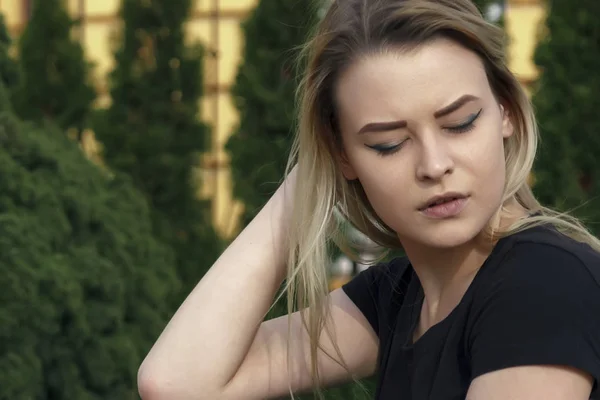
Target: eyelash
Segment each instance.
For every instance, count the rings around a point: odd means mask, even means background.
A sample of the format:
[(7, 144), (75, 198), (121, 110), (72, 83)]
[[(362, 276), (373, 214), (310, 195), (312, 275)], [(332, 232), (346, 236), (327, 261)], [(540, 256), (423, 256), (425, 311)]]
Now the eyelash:
[[(472, 116), (467, 122), (461, 125), (453, 127), (445, 128), (452, 133), (457, 134), (466, 133), (472, 131), (475, 127), (475, 122), (480, 116), (483, 110), (484, 109), (480, 109), (477, 113)], [(395, 154), (400, 150), (404, 143), (404, 141), (399, 144), (395, 145), (375, 145), (371, 146), (368, 145), (366, 146), (376, 151), (378, 155), (383, 157)]]
[(480, 109), (477, 113), (471, 116), (469, 120), (465, 123), (456, 127), (446, 128), (449, 131), (453, 133), (465, 133), (470, 131), (474, 129), (475, 127), (474, 123), (480, 116), (483, 110), (484, 109)]
[(401, 148), (404, 142), (401, 143), (396, 145), (386, 146), (388, 145), (378, 145), (370, 146), (368, 145), (366, 146), (376, 151), (378, 155), (383, 157), (397, 153)]

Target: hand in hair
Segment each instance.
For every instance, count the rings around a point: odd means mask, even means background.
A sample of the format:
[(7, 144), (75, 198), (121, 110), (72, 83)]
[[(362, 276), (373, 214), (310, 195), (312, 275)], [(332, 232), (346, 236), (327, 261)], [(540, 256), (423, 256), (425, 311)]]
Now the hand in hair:
[[(261, 399), (282, 396), (291, 390), (300, 391), (311, 387), (309, 341), (298, 312), (291, 316), (291, 340), (288, 347), (288, 319), (284, 317), (262, 322), (286, 273), (285, 262), (289, 207), (295, 181), (294, 169), (284, 183), (257, 216), (221, 256), (184, 302), (173, 317), (140, 367), (138, 379), (140, 394), (144, 400), (221, 399)], [(374, 370), (377, 352), (377, 338), (363, 315), (342, 291), (338, 290), (330, 296), (332, 322), (336, 328), (338, 345), (351, 372), (360, 376), (370, 375)], [(322, 384), (349, 379), (349, 372), (321, 352), (318, 357)], [(322, 334), (321, 346), (329, 353), (335, 353), (331, 339)], [(290, 364), (286, 363), (289, 354)]]

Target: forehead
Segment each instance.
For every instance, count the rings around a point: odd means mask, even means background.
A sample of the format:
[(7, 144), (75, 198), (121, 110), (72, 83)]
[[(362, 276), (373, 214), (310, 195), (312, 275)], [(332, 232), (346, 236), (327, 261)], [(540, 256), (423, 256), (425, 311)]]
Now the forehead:
[(483, 64), (478, 56), (460, 45), (446, 39), (440, 39), (408, 52), (391, 51), (365, 56), (354, 63), (341, 75), (336, 87), (336, 97), (341, 119), (357, 120), (398, 117), (404, 119), (418, 118), (426, 115), (430, 117), (437, 110), (449, 104), (464, 94), (470, 94), (484, 99), (492, 96)]

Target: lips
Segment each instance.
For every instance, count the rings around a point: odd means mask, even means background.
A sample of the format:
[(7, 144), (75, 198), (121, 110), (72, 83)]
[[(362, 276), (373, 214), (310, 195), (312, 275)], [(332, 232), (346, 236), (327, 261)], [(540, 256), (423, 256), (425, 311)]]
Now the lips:
[(421, 211), (434, 206), (442, 204), (451, 202), (455, 200), (464, 199), (468, 196), (467, 195), (451, 192), (453, 193), (448, 193), (432, 197), (423, 204), (419, 209)]

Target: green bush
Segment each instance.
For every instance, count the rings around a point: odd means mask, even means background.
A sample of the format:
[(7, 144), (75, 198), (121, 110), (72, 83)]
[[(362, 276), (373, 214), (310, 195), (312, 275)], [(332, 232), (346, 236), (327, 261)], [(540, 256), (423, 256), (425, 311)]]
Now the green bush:
[(170, 317), (165, 301), (178, 288), (172, 252), (153, 237), (148, 205), (130, 182), (118, 175), (112, 176), (87, 160), (76, 144), (58, 128), (25, 124), (12, 115), (3, 88), (0, 95), (0, 290), (0, 399), (57, 399), (88, 400), (137, 398), (136, 380), (137, 368)]

